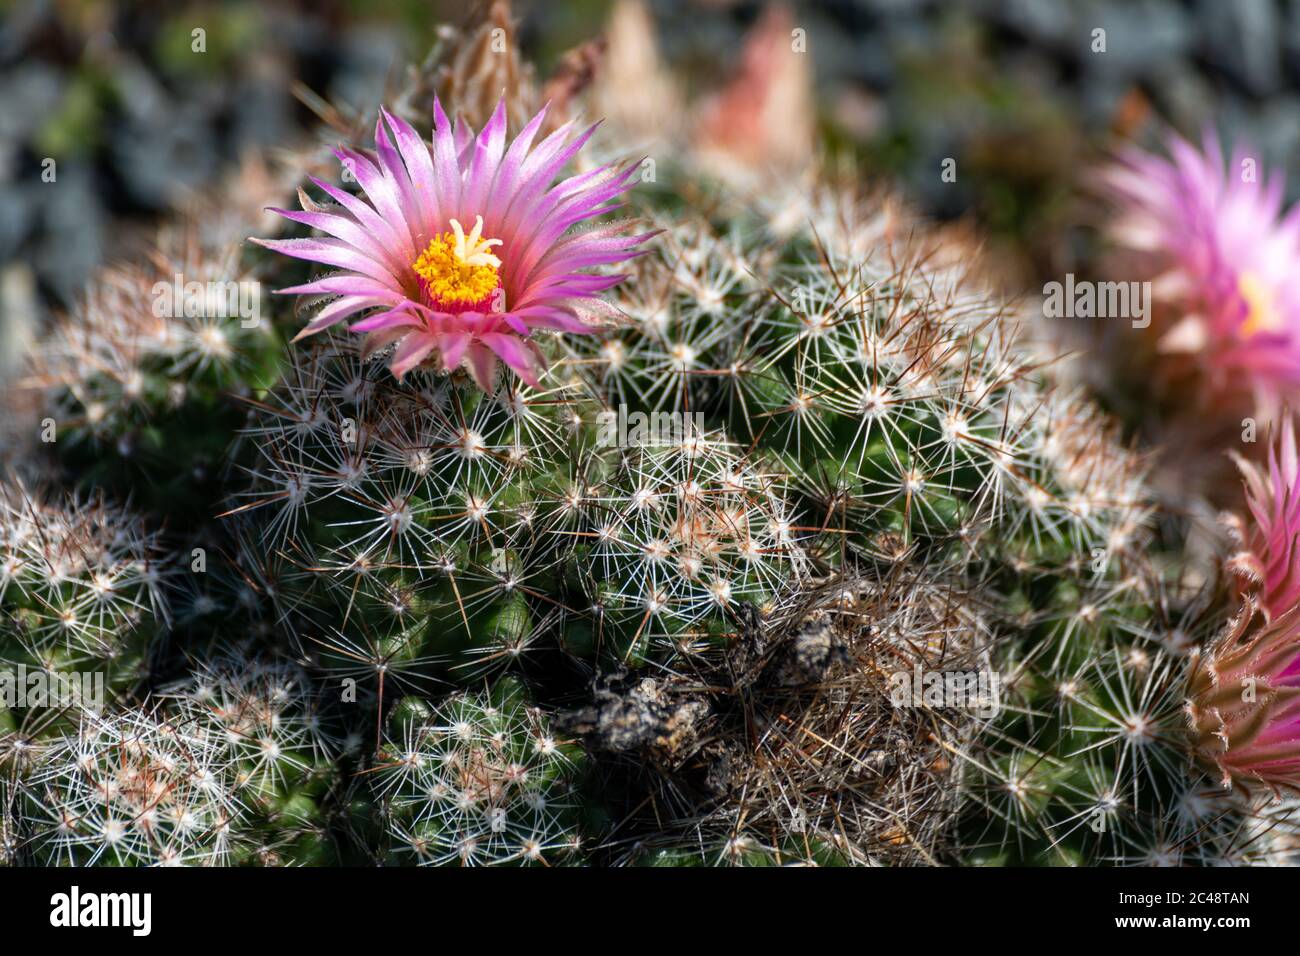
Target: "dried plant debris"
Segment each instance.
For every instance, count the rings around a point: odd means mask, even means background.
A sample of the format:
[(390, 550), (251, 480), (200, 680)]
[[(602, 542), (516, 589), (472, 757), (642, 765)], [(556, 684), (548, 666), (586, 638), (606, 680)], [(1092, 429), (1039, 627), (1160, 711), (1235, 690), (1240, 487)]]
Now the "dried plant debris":
[(638, 863), (687, 848), (701, 862), (936, 862), (941, 859), (962, 765), (953, 752), (967, 748), (984, 721), (974, 709), (928, 705), (898, 693), (901, 675), (988, 670), (988, 635), (978, 610), (942, 585), (903, 578), (862, 575), (829, 581), (765, 617), (750, 613), (724, 647), (691, 656), (675, 671), (656, 677), (607, 676), (597, 679), (591, 704), (565, 712), (557, 723), (599, 757), (600, 771), (622, 781), (635, 805), (605, 849), (613, 858)]

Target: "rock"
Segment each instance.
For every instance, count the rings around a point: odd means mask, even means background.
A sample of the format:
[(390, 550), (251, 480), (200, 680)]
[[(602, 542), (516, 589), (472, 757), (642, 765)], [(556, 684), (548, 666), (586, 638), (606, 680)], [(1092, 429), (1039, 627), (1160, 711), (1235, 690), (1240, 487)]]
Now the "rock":
[(1032, 42), (1057, 46), (1068, 45), (1076, 34), (1077, 26), (1076, 16), (1077, 7), (1055, 0), (987, 0), (980, 5), (986, 17), (1022, 35)]
[(26, 182), (20, 183), (0, 182), (0, 262), (16, 257), (33, 229), (38, 209), (37, 204), (41, 197), (35, 191), (40, 188), (56, 188), (54, 184)]
[(1203, 42), (1212, 62), (1226, 71), (1251, 92), (1261, 96), (1278, 90), (1281, 80), (1281, 50), (1282, 24), (1273, 0), (1236, 0), (1226, 3), (1216, 0), (1200, 0), (1197, 7)]
[(382, 100), (386, 82), (392, 70), (403, 63), (405, 56), (400, 39), (392, 29), (377, 26), (367, 27), (358, 26), (346, 32), (342, 38), (343, 48), (340, 70), (329, 91), (331, 97), (336, 97), (354, 107), (368, 109)]
[(45, 191), (41, 203), (43, 214), (39, 237), (34, 244), (34, 263), (40, 278), (66, 303), (73, 301), (81, 292), (92, 271), (103, 258), (104, 214), (97, 197), (99, 191), (94, 168), (83, 162), (65, 161), (59, 165), (56, 183), (42, 184)]
[(116, 131), (112, 153), (118, 173), (134, 199), (143, 206), (161, 210), (182, 198), (187, 192), (198, 188), (211, 179), (222, 156), (222, 143), (217, 134), (214, 112), (199, 96), (174, 109), (163, 111), (146, 121), (129, 123)]
[[(1196, 39), (1194, 30), (1177, 4), (1169, 0), (1110, 0), (1079, 16), (1077, 42), (1086, 68), (1094, 74), (1104, 75), (1114, 83), (1129, 78), (1147, 75), (1163, 66), (1191, 53)], [(1105, 29), (1106, 52), (1092, 52), (1093, 31), (1097, 27)]]

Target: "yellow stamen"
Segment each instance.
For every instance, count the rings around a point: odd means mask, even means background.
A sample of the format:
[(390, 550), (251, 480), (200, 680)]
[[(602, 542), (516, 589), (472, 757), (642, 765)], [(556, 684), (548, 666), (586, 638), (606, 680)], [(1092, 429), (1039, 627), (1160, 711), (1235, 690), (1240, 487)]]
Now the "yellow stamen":
[(1274, 331), (1282, 327), (1282, 320), (1276, 308), (1272, 291), (1252, 272), (1243, 272), (1238, 279), (1238, 292), (1247, 305), (1247, 318), (1241, 329), (1241, 334), (1247, 338), (1261, 331)]
[(467, 236), (457, 219), (449, 220), (452, 230), (434, 238), (413, 264), (413, 269), (422, 279), (431, 298), (442, 305), (463, 305), (481, 302), (494, 292), (499, 283), (500, 259), (489, 251), (493, 245), (501, 245), (501, 239), (481, 239), (483, 220), (479, 215), (472, 231)]

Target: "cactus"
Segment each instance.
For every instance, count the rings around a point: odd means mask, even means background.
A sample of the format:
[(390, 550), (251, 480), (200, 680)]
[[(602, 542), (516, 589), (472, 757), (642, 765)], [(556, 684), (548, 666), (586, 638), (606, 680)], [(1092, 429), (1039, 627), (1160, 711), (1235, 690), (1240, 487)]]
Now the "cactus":
[(305, 677), (286, 667), (230, 660), (202, 665), (153, 709), (127, 708), (102, 714), (83, 711), (76, 729), (42, 743), (19, 778), (17, 825), (26, 836), (24, 847), (41, 865), (282, 865), (325, 862), (330, 859), (319, 801), (334, 778), (334, 750), (308, 695), (313, 693)]
[(510, 682), (499, 682), (490, 695), (468, 693), (453, 695), (431, 709), (418, 700), (405, 699), (393, 710), (391, 734), (378, 753), (370, 781), (389, 834), (387, 854), (396, 860), (407, 856), (420, 865), (466, 865), (551, 864), (573, 858), (580, 849), (572, 793), (580, 756), (552, 735), (543, 716), (527, 708)]
[[(1292, 841), (1279, 800), (1241, 781), (1270, 757), (1231, 740), (1257, 713), (1226, 708), (1213, 674), (1243, 674), (1263, 646), (1248, 626), (1285, 637), (1294, 624), (1281, 608), (1237, 615), (1237, 637), (1217, 637), (1240, 590), (1184, 578), (1178, 522), (1157, 519), (1146, 459), (1085, 395), (1065, 386), (1022, 307), (991, 292), (969, 247), (790, 145), (788, 182), (765, 181), (749, 148), (673, 141), (647, 183), (624, 161), (638, 137), (610, 86), (589, 91), (625, 123), (574, 139), (562, 116), (532, 112), (531, 77), (510, 59), (511, 94), (490, 109), (472, 75), (482, 33), (422, 68), (375, 124), (350, 121), (337, 157), (353, 176), (308, 179), (279, 239), (243, 208), (180, 251), (165, 236), (150, 267), (108, 270), (76, 315), (54, 329), (33, 382), (58, 434), (46, 479), (75, 489), (36, 505), (20, 483), (3, 494), (4, 658), (108, 671), (109, 706), (48, 715), (3, 711), (0, 856), (52, 863), (831, 865), (1209, 863), (1285, 859)], [(266, 303), (264, 323), (154, 311), (155, 280), (174, 268), (188, 279), (246, 277), (275, 283), (310, 311)], [(1233, 566), (1269, 580), (1291, 538), (1268, 527), (1240, 532), (1251, 551)], [(1271, 479), (1253, 476), (1253, 522), (1262, 523)], [(473, 114), (453, 123), (432, 88)], [(636, 224), (605, 219), (620, 196)], [(184, 567), (197, 542), (207, 565)]]
[[(669, 684), (668, 716), (678, 713), (677, 680), (714, 685), (699, 673), (736, 671), (735, 653), (753, 629), (778, 646), (799, 629), (780, 613), (816, 587), (889, 573), (919, 593), (978, 594), (965, 613), (980, 620), (979, 671), (1006, 678), (1007, 707), (996, 721), (961, 714), (942, 760), (968, 798), (906, 844), (919, 860), (949, 859), (960, 828), (967, 860), (1130, 860), (1134, 838), (1196, 785), (1182, 731), (1181, 665), (1163, 641), (1177, 612), (1146, 552), (1152, 540), (1142, 460), (1119, 445), (1087, 400), (1059, 392), (1020, 333), (1014, 313), (936, 253), (935, 239), (902, 233), (892, 216), (827, 183), (809, 227), (777, 242), (770, 222), (740, 215), (721, 222), (660, 218), (663, 234), (616, 300), (632, 322), (599, 335), (545, 341), (557, 350), (538, 389), (509, 379), (487, 394), (463, 376), (413, 369), (399, 382), (340, 335), (294, 353), (292, 374), (258, 407), (246, 435), (260, 453), (239, 500), (261, 518), (260, 553), (284, 555), (278, 598), (312, 638), (301, 649), (326, 671), (366, 670), (373, 707), (382, 707), (383, 683), (460, 682), (509, 670), (533, 679), (558, 701), (583, 691), (574, 676), (554, 676), (556, 654)], [(787, 813), (765, 808), (744, 816), (785, 820), (766, 833), (730, 832), (707, 801), (678, 807), (694, 824), (695, 859), (721, 859), (893, 859), (881, 837), (797, 839)], [(909, 664), (877, 662), (860, 692), (888, 705), (890, 677)], [(604, 814), (613, 825), (651, 780), (622, 780)], [(905, 616), (889, 640), (910, 644), (927, 627)], [(937, 764), (936, 753), (916, 752), (910, 775)], [(598, 678), (588, 711), (614, 693)], [(663, 834), (640, 834), (632, 843), (660, 850)]]
[(223, 746), (208, 727), (172, 723), (146, 711), (129, 710), (108, 716), (86, 715), (76, 732), (63, 737), (42, 752), (23, 785), (24, 810), (18, 824), (32, 834), (28, 842), (34, 859), (42, 865), (148, 865), (223, 864), (230, 860), (232, 819), (240, 810), (224, 761)]
[(204, 249), (202, 239), (192, 236), (162, 243), (146, 266), (108, 269), (92, 283), (77, 309), (57, 324), (40, 351), (27, 385), (40, 391), (50, 434), (46, 438), (61, 466), (84, 487), (106, 488), (121, 496), (132, 495), (142, 506), (165, 510), (174, 520), (210, 518), (210, 502), (232, 434), (239, 424), (239, 410), (228, 394), (250, 394), (274, 379), (280, 348), (271, 323), (261, 316), (255, 276), (241, 267), (239, 249), (229, 245), (219, 252)]
[[(22, 693), (17, 676), (26, 673), (48, 677), (47, 691), (63, 689), (56, 677), (94, 674), (99, 687), (69, 680), (67, 707), (102, 706), (110, 695), (131, 693), (147, 675), (150, 656), (166, 638), (170, 622), (169, 581), (175, 571), (155, 532), (142, 528), (138, 514), (105, 501), (102, 496), (65, 498), (39, 493), (20, 482), (0, 484), (0, 658), (9, 679), (8, 691)], [(0, 701), (0, 713), (8, 712), (14, 726), (7, 728), (9, 754), (30, 735), (42, 735), (64, 720), (62, 709), (39, 701), (30, 709), (12, 701)], [(105, 698), (98, 701), (80, 699), (86, 689)]]

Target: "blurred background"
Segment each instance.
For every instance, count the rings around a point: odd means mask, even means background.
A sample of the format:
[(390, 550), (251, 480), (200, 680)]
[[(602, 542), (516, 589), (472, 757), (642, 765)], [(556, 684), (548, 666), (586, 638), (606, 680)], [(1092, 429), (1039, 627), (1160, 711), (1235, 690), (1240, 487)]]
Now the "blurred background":
[[(1039, 288), (1090, 255), (1085, 175), (1120, 138), (1143, 138), (1166, 122), (1192, 137), (1213, 122), (1229, 140), (1253, 142), (1267, 165), (1293, 166), (1300, 153), (1300, 3), (1258, 0), (812, 0), (787, 4), (792, 22), (806, 31), (819, 129), (830, 149), (850, 157), (864, 174), (898, 182), (911, 203), (935, 218), (968, 220), (987, 236), (999, 274), (1012, 290)], [(408, 63), (423, 60), (444, 22), (464, 22), (474, 3), (428, 0), (326, 0), (322, 2), (109, 2), (102, 0), (3, 0), (0, 4), (0, 333), (0, 349), (12, 351), (17, 315), (30, 327), (74, 299), (97, 265), (126, 251), (168, 209), (208, 186), (256, 148), (292, 144), (314, 127), (310, 96), (366, 110), (378, 103)], [(735, 75), (744, 37), (762, 15), (764, 4), (726, 0), (645, 0), (661, 57), (687, 90), (714, 89)], [(515, 0), (519, 43), (543, 79), (564, 62), (565, 53), (599, 36), (608, 24), (614, 0)], [(938, 173), (945, 159), (956, 159), (957, 181), (945, 182)], [(205, 30), (205, 56), (192, 55), (193, 30)], [(57, 165), (57, 189), (41, 177), (51, 158)], [(1097, 29), (1105, 30), (1105, 54), (1094, 50)]]

